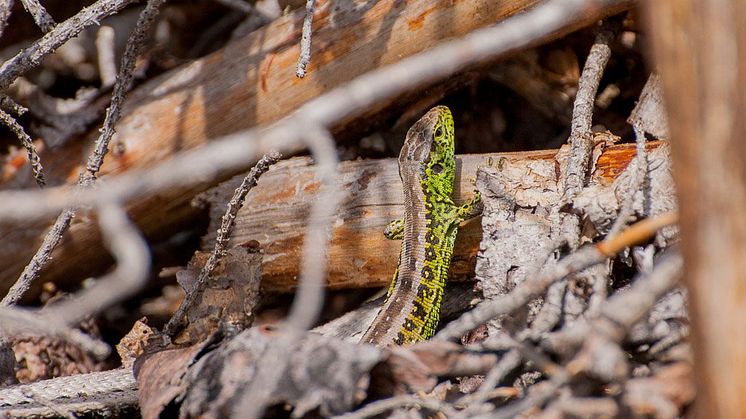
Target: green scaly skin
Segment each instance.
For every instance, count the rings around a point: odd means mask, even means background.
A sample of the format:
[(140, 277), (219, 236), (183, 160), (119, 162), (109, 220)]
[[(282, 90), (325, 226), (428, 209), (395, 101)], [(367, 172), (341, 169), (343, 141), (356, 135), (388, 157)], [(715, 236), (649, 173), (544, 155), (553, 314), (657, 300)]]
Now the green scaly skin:
[(455, 240), (459, 225), (465, 220), (481, 213), (481, 202), (478, 192), (466, 205), (456, 206), (451, 198), (455, 173), (454, 140), (454, 125), (450, 110), (443, 105), (432, 109), (410, 128), (399, 157), (399, 172), (403, 184), (405, 217), (401, 220), (393, 220), (384, 233), (388, 239), (403, 239), (398, 266), (383, 306), (360, 342), (380, 345), (403, 344), (426, 340), (434, 335), (439, 319), (441, 305)]

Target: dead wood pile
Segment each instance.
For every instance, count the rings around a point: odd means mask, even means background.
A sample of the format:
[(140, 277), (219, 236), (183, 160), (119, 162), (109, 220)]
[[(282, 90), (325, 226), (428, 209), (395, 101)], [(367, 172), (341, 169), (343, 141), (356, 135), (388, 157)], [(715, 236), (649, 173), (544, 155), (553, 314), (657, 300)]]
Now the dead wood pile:
[[(739, 290), (743, 195), (739, 155), (741, 87), (739, 77), (701, 71), (707, 59), (739, 64), (741, 30), (727, 43), (746, 10), (725, 10), (715, 1), (701, 1), (704, 14), (671, 0), (642, 5), (630, 0), (536, 0), (433, 2), (422, 0), (335, 1), (217, 0), (198, 2), (99, 0), (91, 4), (66, 1), (0, 0), (0, 113), (3, 163), (0, 204), (0, 333), (0, 413), (15, 417), (272, 417), (679, 417), (694, 412), (695, 384), (698, 413), (732, 417), (743, 411), (738, 400), (744, 379), (726, 364), (743, 358), (746, 341), (734, 317), (745, 303)], [(435, 104), (447, 104), (455, 114), (458, 157), (454, 201), (461, 202), (476, 188), (484, 200), (483, 216), (466, 223), (459, 233), (437, 336), (411, 346), (381, 348), (357, 343), (383, 302), (371, 290), (388, 286), (401, 244), (383, 239), (382, 229), (403, 211), (396, 156), (408, 126)], [(716, 271), (717, 292), (704, 283)], [(711, 202), (725, 215), (705, 215)], [(680, 85), (695, 86), (678, 95)]]

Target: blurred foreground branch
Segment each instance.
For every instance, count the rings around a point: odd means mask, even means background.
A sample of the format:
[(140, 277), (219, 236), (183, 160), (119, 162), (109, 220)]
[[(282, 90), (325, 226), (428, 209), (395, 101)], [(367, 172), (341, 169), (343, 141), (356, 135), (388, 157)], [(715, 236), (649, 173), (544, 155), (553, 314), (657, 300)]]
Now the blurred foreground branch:
[(743, 214), (746, 210), (746, 163), (742, 157), (746, 154), (746, 126), (742, 121), (746, 106), (746, 79), (742, 76), (746, 70), (746, 9), (741, 3), (709, 0), (664, 0), (647, 2), (648, 29), (651, 34), (655, 62), (659, 68), (665, 95), (671, 136), (677, 140), (672, 146), (675, 179), (681, 207), (682, 250), (685, 267), (684, 281), (688, 287), (693, 317), (693, 347), (695, 351), (698, 395), (694, 416), (720, 418), (741, 417), (746, 410), (746, 374), (742, 367), (746, 351), (746, 330), (743, 326), (743, 314), (746, 310), (746, 296), (743, 292), (746, 273), (746, 225)]

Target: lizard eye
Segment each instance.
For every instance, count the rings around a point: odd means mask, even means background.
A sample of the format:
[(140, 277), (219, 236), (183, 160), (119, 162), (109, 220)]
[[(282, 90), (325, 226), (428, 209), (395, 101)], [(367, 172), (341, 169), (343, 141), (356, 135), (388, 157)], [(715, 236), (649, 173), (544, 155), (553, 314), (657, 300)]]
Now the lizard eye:
[(436, 136), (434, 137), (438, 137), (442, 136), (443, 132), (442, 131), (442, 127), (438, 126), (435, 131), (434, 135)]
[(443, 170), (443, 166), (441, 164), (437, 163), (433, 165), (432, 164), (431, 169), (432, 173), (436, 174), (440, 174)]

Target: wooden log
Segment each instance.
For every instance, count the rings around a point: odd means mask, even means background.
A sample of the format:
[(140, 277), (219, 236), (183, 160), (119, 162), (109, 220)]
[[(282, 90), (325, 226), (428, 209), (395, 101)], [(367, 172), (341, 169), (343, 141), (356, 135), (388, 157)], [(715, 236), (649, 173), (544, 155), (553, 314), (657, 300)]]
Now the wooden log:
[[(450, 37), (459, 36), (525, 10), (540, 2), (533, 0), (434, 2), (423, 0), (381, 0), (363, 4), (345, 1), (320, 2), (316, 9), (311, 62), (305, 79), (295, 78), (295, 65), (299, 52), (300, 33), (304, 12), (300, 10), (289, 14), (208, 56), (149, 81), (131, 94), (117, 128), (117, 138), (126, 148), (124, 155), (108, 155), (101, 174), (108, 176), (133, 168), (150, 167), (180, 151), (198, 147), (217, 137), (246, 128), (275, 121), (287, 115), (307, 101), (364, 73), (426, 49)], [(100, 273), (110, 262), (94, 223), (82, 217), (72, 227), (42, 274), (44, 280), (64, 283)], [(152, 196), (140, 196), (127, 203), (128, 212), (147, 237), (163, 237), (192, 222), (198, 212), (188, 204), (196, 194), (213, 185), (195, 184), (188, 187), (171, 189)], [(0, 292), (6, 292), (38, 247), (45, 225), (36, 223), (31, 225), (0, 225), (0, 233), (7, 245), (0, 247)], [(43, 153), (42, 158), (51, 184), (76, 180), (83, 147), (80, 143), (71, 143), (64, 148)], [(604, 8), (593, 8), (547, 39), (556, 38), (629, 6), (631, 2)], [(340, 121), (340, 126), (360, 126), (388, 104), (381, 103), (354, 121)], [(220, 172), (225, 179), (238, 172)]]
[[(402, 191), (396, 159), (342, 162), (336, 186), (345, 196), (334, 223), (329, 253), (328, 286), (334, 288), (382, 287), (389, 283), (398, 259), (400, 242), (385, 239), (382, 233), (389, 221), (403, 216)], [(310, 205), (316, 199), (321, 184), (315, 176), (315, 169), (309, 158), (295, 158), (278, 164), (263, 176), (247, 197), (246, 205), (237, 214), (235, 231), (231, 239), (233, 245), (252, 240), (259, 241), (263, 251), (262, 282), (264, 289), (283, 292), (291, 291), (296, 284), (301, 256), (301, 251)], [(514, 153), (469, 155), (457, 155), (457, 171), (454, 195), (455, 202), (464, 202), (470, 197), (474, 188), (474, 178), (478, 166), (495, 165), (502, 159), (510, 159), (517, 166), (526, 170), (512, 170), (515, 176), (530, 179), (524, 182), (535, 188), (552, 187), (539, 182), (557, 180), (535, 175), (540, 164), (544, 172), (555, 173), (555, 157), (557, 150)], [(481, 236), (479, 219), (466, 222), (458, 234), (449, 280), (463, 280), (473, 274)], [(607, 147), (597, 160), (593, 176), (595, 182), (610, 182), (624, 169), (635, 154), (635, 145), (624, 144)], [(204, 194), (206, 200), (212, 205), (210, 233), (205, 237), (203, 249), (212, 249), (217, 228), (227, 203), (242, 178), (237, 177)], [(649, 147), (657, 147), (661, 143), (653, 142)]]
[(648, 27), (654, 49), (654, 57), (661, 74), (671, 135), (677, 140), (672, 143), (673, 168), (680, 208), (682, 250), (684, 257), (684, 281), (689, 291), (697, 396), (692, 417), (723, 418), (744, 417), (746, 409), (746, 368), (746, 329), (743, 322), (746, 309), (746, 199), (746, 142), (746, 126), (742, 120), (746, 109), (746, 8), (743, 3), (706, 0), (662, 0), (647, 3)]

